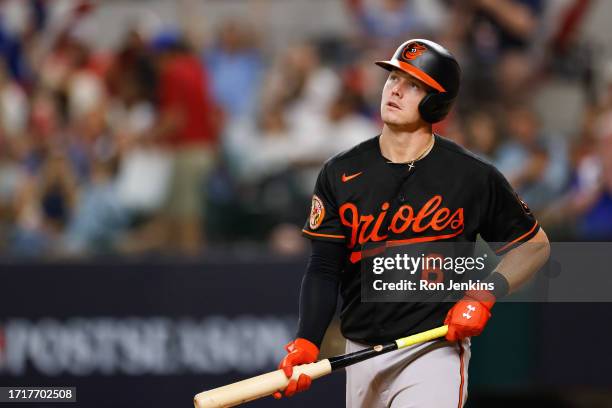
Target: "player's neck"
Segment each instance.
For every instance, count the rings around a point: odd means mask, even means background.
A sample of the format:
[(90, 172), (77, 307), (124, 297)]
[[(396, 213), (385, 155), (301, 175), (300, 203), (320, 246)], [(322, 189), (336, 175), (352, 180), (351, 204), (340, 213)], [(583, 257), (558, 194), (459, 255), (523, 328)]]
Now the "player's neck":
[(409, 132), (403, 131), (397, 131), (392, 129), (386, 125), (384, 125), (379, 141), (382, 155), (393, 163), (405, 163), (413, 160), (419, 156), (430, 144), (432, 139), (432, 131), (431, 126), (425, 126)]

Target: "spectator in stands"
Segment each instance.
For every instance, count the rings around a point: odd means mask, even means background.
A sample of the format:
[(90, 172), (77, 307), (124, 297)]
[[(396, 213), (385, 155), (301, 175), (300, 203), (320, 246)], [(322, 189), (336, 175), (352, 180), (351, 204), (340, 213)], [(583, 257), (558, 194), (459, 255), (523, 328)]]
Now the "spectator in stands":
[(16, 252), (29, 255), (40, 255), (53, 250), (60, 238), (66, 225), (70, 220), (77, 204), (77, 197), (76, 180), (69, 161), (62, 152), (56, 151), (50, 153), (42, 163), (39, 172), (30, 174), (22, 178), (20, 185), (16, 192), (15, 208), (14, 213), (18, 222), (14, 231), (13, 244)]
[(117, 199), (130, 213), (134, 219), (148, 218), (160, 210), (167, 197), (167, 191), (171, 169), (171, 158), (164, 144), (152, 137), (156, 116), (154, 104), (156, 83), (153, 59), (140, 35), (134, 30), (130, 30), (107, 76), (107, 83), (113, 97), (109, 107), (111, 118), (109, 124), (117, 142), (120, 161), (117, 179)]
[(0, 251), (6, 251), (10, 250), (10, 233), (14, 226), (15, 220), (15, 209), (14, 200), (20, 184), (23, 173), (14, 157), (9, 143), (0, 136)]
[(12, 79), (3, 61), (0, 60), (0, 125), (2, 133), (7, 137), (19, 137), (25, 132), (29, 114), (29, 101), (26, 94), (23, 89), (16, 81)]
[(490, 161), (492, 161), (499, 142), (498, 126), (492, 114), (484, 110), (480, 110), (469, 113), (466, 117), (465, 122), (466, 137), (469, 150)]
[(116, 187), (114, 182), (116, 167), (115, 159), (110, 158), (106, 160), (95, 158), (92, 164), (91, 180), (82, 188), (80, 200), (73, 217), (68, 225), (61, 250), (62, 255), (78, 256), (103, 253), (115, 250), (115, 243), (119, 236), (124, 230), (127, 224), (127, 214), (117, 198)]
[(547, 208), (543, 215), (543, 220), (558, 230), (557, 235), (565, 236), (581, 240), (605, 241), (612, 240), (612, 115), (611, 111), (604, 111), (593, 118), (593, 144), (578, 146), (580, 152), (575, 168), (570, 187), (566, 193)]
[(359, 94), (346, 87), (342, 87), (339, 91), (335, 99), (329, 108), (325, 120), (322, 120), (320, 148), (315, 152), (321, 163), (329, 158), (362, 142), (372, 137), (376, 136), (379, 132), (379, 128), (370, 120), (361, 113), (361, 108), (364, 103)]
[(578, 218), (578, 238), (582, 240), (603, 241), (608, 241), (612, 240), (612, 132), (607, 132), (599, 135), (596, 146), (597, 157), (600, 168), (600, 175), (597, 184), (597, 188), (593, 189), (591, 194), (585, 202), (584, 211)]
[(543, 0), (471, 0), (469, 1), (453, 1), (451, 22), (448, 26), (447, 37), (460, 40), (459, 54), (466, 60), (462, 65), (463, 73), (462, 89), (467, 90), (464, 102), (473, 105), (493, 102), (498, 103), (502, 97), (524, 96), (524, 87), (512, 89), (511, 84), (523, 85), (533, 72), (533, 64), (527, 52), (532, 44), (540, 26), (543, 7)]
[(285, 113), (282, 106), (274, 105), (270, 106), (263, 106), (256, 121), (244, 118), (242, 120), (233, 122), (228, 128), (224, 143), (228, 160), (235, 175), (241, 182), (255, 183), (269, 176), (286, 171), (290, 165), (296, 150), (290, 126), (285, 117)]
[(361, 32), (364, 38), (377, 42), (382, 46), (402, 40), (417, 33), (424, 37), (437, 30), (443, 25), (446, 18), (446, 10), (443, 4), (437, 0), (346, 0), (348, 8), (358, 21)]
[(506, 121), (507, 139), (500, 147), (496, 156), (496, 166), (501, 171), (516, 190), (534, 211), (545, 206), (562, 191), (566, 184), (568, 168), (567, 155), (564, 143), (561, 138), (554, 135), (545, 134), (535, 113), (532, 109), (523, 105), (519, 105), (511, 108), (507, 113)]
[(494, 62), (508, 50), (525, 50), (533, 43), (532, 39), (536, 35), (543, 9), (543, 0), (473, 0), (469, 1), (453, 1), (453, 13), (454, 23), (452, 29), (457, 30), (459, 35), (465, 40), (465, 44), (469, 47), (468, 52), (480, 62)]
[(32, 73), (27, 58), (27, 51), (24, 46), (24, 42), (25, 36), (22, 36), (20, 31), (26, 27), (12, 27), (9, 20), (6, 15), (0, 15), (0, 54), (11, 77), (21, 84), (26, 85), (31, 78)]
[(217, 153), (217, 123), (215, 123), (215, 110), (209, 94), (208, 78), (204, 66), (176, 33), (166, 33), (153, 43), (159, 54), (159, 69), (158, 102), (159, 117), (155, 129), (155, 136), (168, 144), (173, 156), (173, 170), (166, 212), (167, 220), (168, 246), (186, 254), (198, 254), (203, 244), (203, 222), (206, 186), (207, 179), (215, 164)]
[(256, 42), (256, 37), (248, 21), (236, 20), (226, 20), (220, 27), (216, 43), (204, 53), (204, 59), (210, 73), (212, 91), (217, 102), (229, 118), (237, 118), (245, 116), (253, 118), (257, 108), (261, 81), (264, 67), (261, 54)]

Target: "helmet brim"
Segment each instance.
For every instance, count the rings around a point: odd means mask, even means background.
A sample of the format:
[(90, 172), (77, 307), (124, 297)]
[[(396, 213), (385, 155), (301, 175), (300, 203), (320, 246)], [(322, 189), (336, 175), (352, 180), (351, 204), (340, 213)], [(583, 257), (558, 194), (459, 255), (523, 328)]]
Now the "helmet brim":
[(418, 68), (408, 63), (398, 60), (392, 60), (388, 61), (376, 61), (375, 64), (387, 70), (392, 71), (390, 70), (398, 69), (416, 78), (437, 91), (442, 93), (446, 92), (445, 88), (429, 75)]

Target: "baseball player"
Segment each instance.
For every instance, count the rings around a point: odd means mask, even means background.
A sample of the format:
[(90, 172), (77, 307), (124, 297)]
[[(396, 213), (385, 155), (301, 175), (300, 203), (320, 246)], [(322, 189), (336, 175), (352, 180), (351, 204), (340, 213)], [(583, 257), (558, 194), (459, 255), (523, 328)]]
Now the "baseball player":
[[(323, 336), (336, 308), (337, 296), (341, 294), (341, 331), (347, 342), (346, 351), (351, 352), (446, 324), (450, 327), (446, 339), (421, 344), (377, 357), (347, 368), (346, 407), (403, 407), (436, 408), (463, 407), (467, 393), (467, 370), (470, 354), (470, 337), (481, 333), (489, 318), (494, 303), (529, 279), (548, 259), (549, 247), (546, 235), (528, 208), (497, 169), (462, 147), (432, 132), (432, 124), (444, 119), (459, 92), (460, 68), (455, 58), (442, 46), (429, 40), (413, 39), (402, 44), (390, 60), (376, 63), (390, 72), (382, 92), (381, 117), (384, 124), (381, 134), (333, 157), (324, 164), (315, 186), (310, 216), (302, 232), (311, 239), (312, 251), (301, 287), (297, 338), (286, 346), (287, 354), (279, 366), (291, 377), (293, 366), (316, 361)], [(458, 302), (363, 302), (361, 298), (362, 252), (365, 245), (383, 242), (394, 242), (408, 245), (412, 242), (475, 242), (478, 233), (502, 258), (495, 271), (483, 280), (495, 289), (467, 291)], [(309, 388), (312, 379), (303, 374), (296, 381), (292, 380), (282, 394), (289, 396)], [(541, 243), (537, 245), (521, 245), (526, 242)]]

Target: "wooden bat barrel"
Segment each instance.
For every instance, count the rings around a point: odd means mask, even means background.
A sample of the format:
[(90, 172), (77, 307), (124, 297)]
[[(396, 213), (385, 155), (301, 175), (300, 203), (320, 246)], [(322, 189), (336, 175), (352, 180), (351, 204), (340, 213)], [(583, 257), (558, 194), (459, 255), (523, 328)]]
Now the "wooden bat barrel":
[[(220, 408), (231, 407), (266, 396), (270, 395), (277, 391), (285, 389), (289, 382), (283, 371), (279, 369), (275, 371), (253, 377), (234, 383), (207, 391), (197, 394), (194, 398), (194, 404), (195, 408)], [(293, 372), (292, 379), (297, 380), (300, 374), (304, 373), (315, 379), (331, 373), (332, 369), (329, 360), (325, 359), (314, 363), (306, 364), (294, 367)]]

